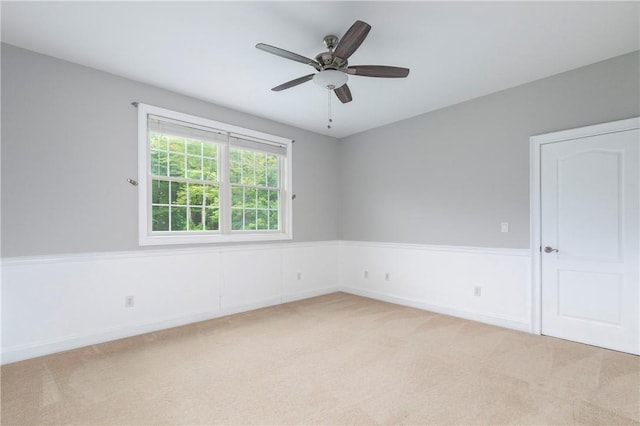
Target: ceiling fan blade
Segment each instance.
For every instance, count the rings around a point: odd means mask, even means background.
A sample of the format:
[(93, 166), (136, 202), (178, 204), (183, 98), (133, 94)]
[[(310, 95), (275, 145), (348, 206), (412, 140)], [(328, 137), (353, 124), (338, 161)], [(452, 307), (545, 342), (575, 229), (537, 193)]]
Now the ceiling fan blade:
[(408, 76), (410, 70), (407, 68), (388, 66), (366, 65), (358, 65), (356, 66), (349, 66), (347, 69), (347, 73), (351, 75), (370, 77), (393, 78), (403, 78)]
[(315, 74), (311, 74), (304, 76), (287, 82), (275, 87), (270, 90), (274, 91), (281, 91), (295, 86), (303, 83), (307, 81), (312, 80)]
[(321, 68), (320, 64), (314, 60), (283, 49), (262, 43), (258, 43), (255, 47), (266, 52), (288, 59), (309, 65), (313, 66), (318, 72)]
[(347, 103), (352, 101), (352, 96), (349, 88), (347, 84), (344, 84), (344, 85), (336, 89), (334, 89), (334, 91), (339, 100), (343, 103)]
[(371, 28), (369, 24), (358, 20), (350, 27), (339, 42), (334, 52), (335, 56), (340, 58), (346, 60), (355, 52), (362, 43), (368, 34)]

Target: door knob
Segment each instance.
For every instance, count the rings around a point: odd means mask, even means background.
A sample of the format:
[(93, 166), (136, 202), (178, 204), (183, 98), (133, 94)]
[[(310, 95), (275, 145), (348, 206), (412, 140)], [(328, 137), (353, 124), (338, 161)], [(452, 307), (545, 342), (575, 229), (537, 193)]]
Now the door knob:
[(558, 249), (555, 249), (549, 246), (546, 246), (544, 249), (545, 253), (559, 252), (558, 251)]

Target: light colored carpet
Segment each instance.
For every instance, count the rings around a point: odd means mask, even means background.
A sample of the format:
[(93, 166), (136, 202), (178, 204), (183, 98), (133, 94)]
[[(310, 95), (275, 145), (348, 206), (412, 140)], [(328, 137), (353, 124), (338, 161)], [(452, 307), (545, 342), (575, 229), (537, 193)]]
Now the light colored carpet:
[(420, 424), (640, 424), (640, 359), (635, 356), (547, 337), (541, 337), (341, 293), (292, 303), (2, 366), (2, 424)]

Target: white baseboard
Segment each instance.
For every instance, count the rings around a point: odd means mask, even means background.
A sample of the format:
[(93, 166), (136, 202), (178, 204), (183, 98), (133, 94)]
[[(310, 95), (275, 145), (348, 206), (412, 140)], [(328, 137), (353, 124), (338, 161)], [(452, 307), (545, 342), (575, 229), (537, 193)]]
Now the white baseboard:
[(73, 335), (51, 340), (36, 342), (32, 344), (7, 348), (3, 348), (1, 361), (3, 365), (32, 358), (75, 349), (143, 334), (223, 317), (235, 314), (254, 310), (333, 293), (339, 290), (337, 285), (324, 289), (320, 289), (288, 295), (281, 298), (271, 298), (237, 306), (228, 307), (221, 310), (197, 313), (158, 321), (146, 322), (116, 328), (106, 329), (82, 335)]
[(282, 304), (329, 294), (339, 291), (337, 284), (320, 289), (298, 292), (294, 294), (283, 295), (282, 297), (270, 298), (250, 303), (223, 308), (214, 318), (222, 317), (269, 307)]
[[(76, 254), (2, 259), (2, 351), (0, 362), (4, 364), (206, 320), (333, 292), (338, 279), (337, 252), (339, 243), (331, 240), (305, 243), (267, 244), (212, 248), (149, 250), (127, 252)], [(134, 308), (126, 308), (124, 301), (127, 296), (135, 296)]]
[(530, 251), (523, 249), (443, 246), (411, 244), (344, 241), (340, 247), (340, 282), (345, 291), (367, 297), (522, 331), (530, 331), (530, 302), (531, 298)]
[(282, 303), (288, 303), (320, 296), (322, 296), (334, 293), (341, 291), (341, 286), (335, 284), (325, 288), (314, 290), (302, 292), (298, 292), (293, 294), (283, 295), (282, 299)]
[(440, 314), (452, 316), (515, 330), (529, 332), (529, 326), (528, 322), (515, 318), (510, 318), (502, 316), (494, 316), (481, 313), (466, 311), (448, 306), (437, 305), (426, 303), (420, 300), (395, 296), (348, 286), (341, 286), (340, 291), (351, 294), (391, 303), (423, 310)]
[[(2, 352), (0, 360), (3, 364), (247, 311), (341, 291), (365, 297), (523, 331), (530, 331), (528, 318), (530, 284), (528, 255), (525, 250), (416, 245), (344, 241), (311, 242), (194, 249), (149, 250), (129, 252), (78, 254), (2, 259)], [(125, 308), (124, 300), (127, 295), (135, 296), (135, 308)], [(483, 285), (482, 297), (473, 297), (474, 285)]]
[(2, 349), (2, 365), (32, 358), (70, 350), (147, 333), (180, 326), (196, 322), (203, 321), (221, 316), (219, 312), (202, 312), (164, 320), (152, 322), (144, 322), (123, 327), (107, 329), (81, 335), (71, 335), (60, 338), (37, 342), (27, 345), (11, 347)]

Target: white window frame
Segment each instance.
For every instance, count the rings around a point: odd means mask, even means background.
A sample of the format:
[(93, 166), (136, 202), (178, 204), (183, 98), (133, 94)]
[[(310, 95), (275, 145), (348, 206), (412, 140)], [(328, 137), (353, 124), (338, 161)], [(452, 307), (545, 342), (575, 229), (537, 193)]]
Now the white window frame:
[[(156, 245), (218, 243), (271, 241), (292, 239), (292, 148), (293, 140), (219, 122), (138, 102), (138, 212), (139, 246)], [(163, 117), (227, 133), (227, 143), (221, 145), (219, 159), (219, 182), (220, 218), (219, 231), (192, 231), (180, 232), (152, 231), (151, 202), (152, 193), (151, 188), (152, 181), (149, 161), (150, 155), (148, 132), (148, 115)], [(236, 135), (242, 136), (286, 147), (286, 155), (280, 157), (280, 167), (279, 230), (240, 230), (231, 231), (231, 186), (229, 182), (229, 138)]]

